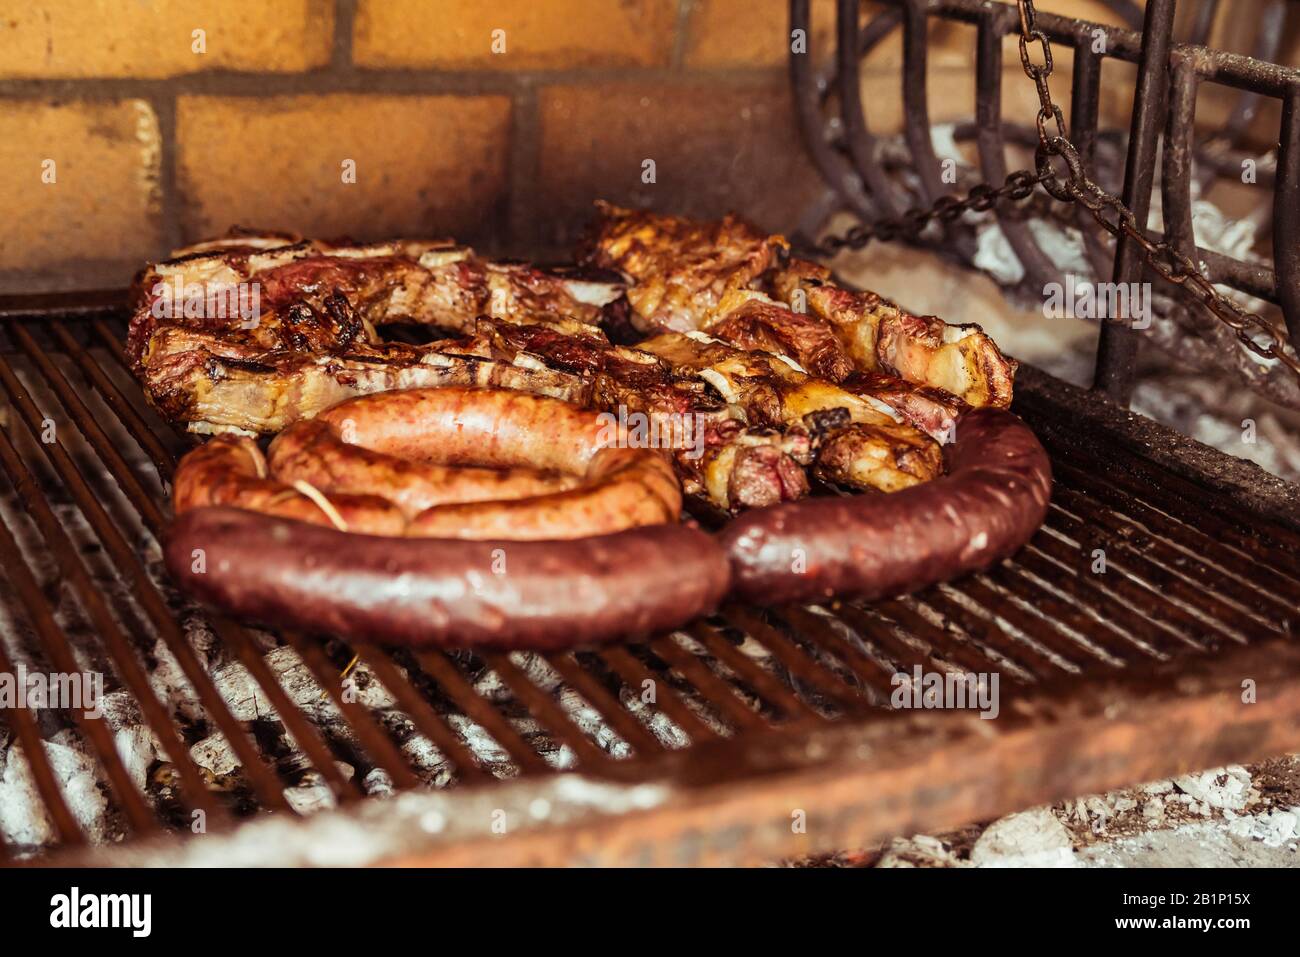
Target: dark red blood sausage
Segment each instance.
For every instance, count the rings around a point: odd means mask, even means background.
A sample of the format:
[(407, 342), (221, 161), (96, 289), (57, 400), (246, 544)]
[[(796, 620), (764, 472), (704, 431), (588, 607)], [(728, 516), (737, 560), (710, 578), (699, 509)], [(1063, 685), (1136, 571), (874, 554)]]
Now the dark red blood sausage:
[(385, 537), (359, 534), (229, 507), (199, 507), (177, 516), (165, 543), (165, 564), (186, 594), (240, 618), (357, 639), (424, 647), (558, 650), (622, 638), (637, 638), (682, 625), (713, 609), (727, 591), (729, 575), (725, 553), (711, 536), (679, 524), (640, 527), (606, 535), (559, 541), (484, 541)]
[(764, 605), (842, 597), (878, 598), (906, 593), (986, 567), (1017, 551), (1044, 521), (1051, 491), (1051, 471), (1047, 454), (1030, 429), (1012, 413), (986, 408), (967, 413), (957, 421), (955, 443), (947, 447), (947, 475), (891, 494), (805, 500), (752, 511), (733, 520), (719, 536), (731, 559), (734, 594)]

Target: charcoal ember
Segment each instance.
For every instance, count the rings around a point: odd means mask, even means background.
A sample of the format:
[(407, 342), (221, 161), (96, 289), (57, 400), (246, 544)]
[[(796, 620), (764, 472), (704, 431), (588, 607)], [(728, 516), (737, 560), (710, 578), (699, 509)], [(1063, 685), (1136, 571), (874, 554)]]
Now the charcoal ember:
[(249, 721), (259, 717), (270, 715), (274, 712), (262, 689), (242, 663), (233, 663), (216, 671), (212, 676), (214, 684), (236, 719), (242, 721)]
[(162, 750), (158, 741), (151, 729), (142, 725), (131, 725), (114, 731), (114, 741), (116, 749), (129, 776), (137, 789), (142, 791), (146, 790), (149, 770), (162, 755)]
[(398, 702), (373, 672), (364, 662), (357, 662), (352, 668), (345, 680), (348, 684), (349, 692), (352, 696), (351, 700), (371, 710), (383, 710), (393, 708)]
[(448, 723), (479, 760), (489, 767), (505, 769), (509, 775), (517, 772), (508, 753), (484, 728), (463, 715), (453, 714), (447, 716)]
[(101, 712), (103, 719), (114, 732), (119, 731), (144, 724), (144, 719), (137, 701), (128, 691), (118, 690), (106, 693), (97, 699), (98, 710)]
[(969, 863), (958, 858), (949, 846), (939, 839), (928, 835), (921, 834), (908, 838), (896, 838), (891, 841), (875, 865), (880, 868), (954, 868), (969, 867)]
[[(182, 724), (194, 724), (203, 720), (204, 711), (198, 696), (172, 651), (163, 640), (157, 640), (145, 655), (148, 680), (153, 692)], [(202, 618), (194, 615), (188, 615), (181, 618), (185, 639), (194, 650), (200, 663), (207, 666), (209, 672), (224, 660), (225, 650)]]
[(1074, 867), (1076, 863), (1071, 835), (1049, 808), (1041, 807), (1008, 816), (995, 822), (979, 837), (971, 851), (971, 862), (978, 867)]
[(559, 703), (579, 730), (593, 738), (597, 746), (614, 758), (625, 758), (632, 756), (632, 749), (608, 724), (598, 712), (575, 690), (565, 686), (559, 693)]
[[(110, 839), (113, 834), (108, 815), (108, 803), (99, 782), (94, 759), (88, 755), (72, 731), (66, 729), (45, 742), (43, 749), (70, 811), (90, 842), (99, 843)], [(56, 833), (36, 786), (21, 745), (16, 743), (8, 750), (0, 782), (0, 831), (9, 844), (43, 846), (55, 841)]]
[(292, 809), (300, 815), (306, 815), (333, 808), (337, 805), (333, 792), (322, 780), (317, 780), (285, 789), (283, 794)]
[(623, 686), (619, 691), (619, 699), (622, 706), (642, 722), (662, 745), (673, 750), (685, 748), (691, 743), (690, 738), (664, 713), (643, 699), (642, 695), (657, 694), (657, 689), (649, 688), (640, 688), (635, 691)]
[[(559, 677), (540, 654), (530, 652), (511, 652), (509, 658), (519, 668), (530, 681), (547, 693), (553, 692), (562, 683)], [(493, 669), (488, 668), (481, 673), (474, 683), (474, 690), (481, 696), (495, 702), (505, 701), (514, 697), (509, 687)]]
[(377, 797), (388, 796), (394, 793), (394, 786), (390, 775), (383, 768), (373, 768), (362, 778), (362, 790), (368, 796)]
[(190, 748), (190, 757), (199, 767), (207, 770), (216, 778), (225, 778), (236, 773), (242, 765), (227, 739), (219, 734), (213, 734), (201, 740)]
[(453, 778), (453, 767), (443, 752), (428, 738), (419, 734), (413, 734), (401, 743), (402, 755), (426, 784), (436, 787), (448, 786)]

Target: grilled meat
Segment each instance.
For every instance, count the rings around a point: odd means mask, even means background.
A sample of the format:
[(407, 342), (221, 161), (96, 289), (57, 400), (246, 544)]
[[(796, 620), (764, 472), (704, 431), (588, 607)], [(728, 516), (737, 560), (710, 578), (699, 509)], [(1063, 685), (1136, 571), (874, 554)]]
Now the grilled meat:
[[(468, 248), (445, 241), (398, 241), (351, 246), (308, 241), (274, 246), (280, 238), (240, 235), (196, 246), (185, 255), (149, 266), (137, 278), (126, 355), (139, 373), (149, 361), (152, 338), (160, 328), (176, 328), (219, 335), (227, 341), (270, 352), (320, 345), (337, 354), (354, 338), (379, 343), (373, 327), (397, 321), (421, 323), (453, 331), (470, 331), (480, 314), (521, 322), (542, 314), (570, 332), (598, 324), (602, 306), (619, 296), (622, 286), (523, 264), (481, 260)], [(330, 299), (345, 296), (360, 323), (344, 343), (303, 343), (297, 338), (303, 325), (331, 315)]]
[(1006, 358), (978, 325), (952, 326), (935, 317), (915, 317), (874, 293), (848, 291), (831, 282), (829, 270), (815, 263), (796, 259), (775, 272), (772, 283), (778, 299), (829, 324), (858, 369), (868, 372), (885, 372), (916, 385), (943, 390), (971, 407), (990, 406), (1006, 408), (1010, 403), (1017, 362)]
[(713, 319), (704, 329), (709, 335), (745, 350), (760, 350), (794, 359), (802, 369), (810, 374), (832, 382), (841, 382), (854, 372), (854, 364), (831, 327), (820, 319), (796, 312), (760, 293), (738, 290), (726, 294)]
[[(731, 217), (711, 224), (602, 206), (602, 217), (583, 255), (586, 266), (619, 269), (630, 285), (587, 273), (484, 260), (449, 241), (356, 244), (307, 241), (288, 235), (239, 232), (189, 248), (140, 274), (127, 351), (149, 397), (164, 414), (200, 432), (273, 432), (355, 394), (434, 385), (491, 385), (553, 396), (610, 412), (649, 443), (671, 448), (686, 493), (725, 511), (774, 504), (808, 494), (807, 466), (825, 481), (887, 492), (930, 479), (942, 469), (938, 442), (952, 441), (952, 422), (968, 405), (1008, 403), (1014, 367), (977, 327), (949, 327), (937, 319), (912, 317), (876, 295), (839, 289), (821, 265), (788, 257), (786, 244)], [(399, 320), (445, 329), (450, 337), (421, 347), (384, 341), (376, 329)], [(632, 347), (610, 343), (600, 320), (614, 314), (631, 316), (631, 326), (658, 333)], [(260, 292), (254, 315), (219, 308), (223, 291), (253, 286)], [(200, 291), (196, 308), (171, 308), (194, 288)]]
[[(691, 371), (714, 387), (726, 401), (740, 407), (749, 423), (788, 433), (811, 432), (809, 447), (814, 451), (817, 471), (822, 478), (853, 487), (890, 491), (934, 477), (942, 468), (939, 446), (919, 430), (907, 424), (891, 408), (868, 394), (858, 395), (803, 372), (786, 359), (764, 352), (742, 350), (700, 333), (664, 333), (640, 344), (640, 350), (661, 358), (678, 371)], [(710, 488), (714, 500), (720, 496)]]
[[(832, 283), (829, 269), (810, 261), (789, 258), (787, 244), (781, 236), (768, 236), (733, 217), (711, 224), (600, 205), (601, 215), (591, 241), (579, 252), (588, 262), (621, 270), (630, 280), (627, 296), (636, 326), (644, 330), (702, 331), (746, 349), (758, 348), (792, 357), (807, 371), (836, 383), (854, 371), (890, 373), (916, 385), (942, 389), (971, 406), (1007, 407), (1010, 401), (1016, 363), (1006, 358), (977, 325), (951, 326), (936, 317), (915, 317), (872, 292), (851, 292)], [(764, 295), (764, 283), (778, 301)]]
[(616, 346), (591, 336), (570, 336), (544, 326), (516, 325), (486, 318), (479, 321), (473, 347), (483, 355), (563, 370), (584, 377), (591, 385), (589, 404), (623, 417), (642, 416), (646, 432), (659, 437), (660, 446), (671, 448), (686, 495), (706, 499), (717, 509), (730, 510), (778, 503), (807, 495), (808, 487), (802, 468), (811, 462), (811, 446), (804, 430), (773, 428), (768, 421), (750, 427), (742, 410), (722, 400), (693, 369), (684, 369), (643, 349)]
[(713, 224), (627, 209), (600, 202), (598, 220), (579, 254), (579, 261), (620, 271), (634, 281), (627, 294), (634, 311), (633, 321), (643, 332), (658, 329), (684, 331), (701, 329), (728, 291), (750, 287), (788, 247), (781, 236), (768, 236), (731, 215)]
[(877, 371), (855, 373), (840, 383), (842, 388), (856, 395), (884, 403), (906, 422), (942, 444), (953, 441), (956, 418), (971, 407), (941, 389), (914, 385), (896, 376)]
[(583, 403), (591, 390), (582, 378), (558, 370), (519, 366), (458, 353), (455, 340), (419, 347), (396, 343), (358, 343), (337, 354), (291, 349), (263, 351), (225, 342), (222, 337), (168, 326), (155, 332), (141, 378), (146, 394), (164, 416), (200, 433), (272, 433), (350, 396), (389, 390), (446, 385), (477, 385), (519, 389)]

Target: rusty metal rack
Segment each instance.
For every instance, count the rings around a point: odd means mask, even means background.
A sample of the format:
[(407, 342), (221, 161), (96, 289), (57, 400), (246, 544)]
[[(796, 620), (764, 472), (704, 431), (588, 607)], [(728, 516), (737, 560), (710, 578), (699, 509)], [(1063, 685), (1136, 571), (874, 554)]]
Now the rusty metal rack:
[[(657, 863), (750, 862), (979, 820), (1037, 802), (1300, 748), (1300, 564), (1300, 490), (1026, 367), (1016, 405), (1054, 455), (1056, 490), (1046, 526), (1022, 553), (989, 572), (894, 601), (759, 610), (735, 605), (678, 633), (638, 644), (556, 655), (403, 653), (295, 634), (273, 636), (199, 614), (173, 594), (160, 570), (157, 541), (168, 521), (167, 477), (190, 440), (156, 418), (122, 363), (123, 314), (91, 297), (0, 303), (0, 387), (6, 417), (0, 435), (0, 609), (23, 657), (54, 672), (102, 667), (108, 690), (129, 694), (162, 751), (143, 791), (123, 763), (106, 721), (71, 714), (5, 711), (0, 723), (20, 743), (57, 839), (49, 848), (0, 846), (0, 859), (95, 863), (337, 862), (339, 827), (372, 844), (346, 862), (467, 863)], [(1001, 675), (1001, 716), (986, 722), (965, 711), (891, 711), (892, 677), (915, 666)], [(42, 744), (52, 731), (71, 729), (97, 764), (116, 830), (105, 846), (89, 846)], [(238, 718), (212, 678), (213, 648), (245, 668), (272, 711), (251, 721)], [(173, 657), (203, 716), (181, 720), (161, 699), (148, 671), (161, 647)], [(234, 783), (216, 782), (190, 755), (199, 735), (226, 739), (242, 770)], [(339, 806), (297, 821), (285, 790), (306, 771), (318, 776)], [(266, 654), (292, 648), (323, 704), (305, 709)], [(382, 713), (345, 691), (354, 656), (395, 702)], [(282, 835), (223, 849), (247, 828), (335, 828), (297, 850)], [(412, 764), (405, 746), (419, 735), (447, 759), (436, 779)], [(368, 799), (357, 782), (381, 768), (398, 795)], [(277, 748), (286, 734), (302, 757), (290, 768)], [(209, 821), (206, 835), (190, 834), (196, 809)], [(1245, 678), (1259, 689), (1254, 704), (1241, 701)], [(193, 628), (205, 621), (215, 641), (195, 641)], [(0, 672), (15, 667), (0, 642)]]
[[(1206, 46), (1216, 18), (1228, 8), (1216, 0), (1195, 3), (1186, 43), (1174, 38), (1175, 0), (1148, 0), (1144, 11), (1124, 0), (1109, 3), (1131, 29), (1039, 12), (1036, 23), (1053, 45), (1073, 54), (1072, 76), (1054, 75), (1053, 94), (1069, 108), (1069, 136), (1086, 168), (1092, 170), (1098, 144), (1101, 79), (1105, 61), (1132, 63), (1138, 68), (1122, 187), (1123, 199), (1145, 228), (1159, 162), (1163, 230), (1145, 229), (1148, 239), (1167, 241), (1175, 252), (1191, 257), (1209, 280), (1279, 307), (1293, 342), (1300, 342), (1300, 69), (1276, 64), (1289, 5), (1285, 0), (1261, 3), (1252, 57)], [(1007, 177), (1009, 146), (1032, 147), (1038, 140), (1031, 117), (1003, 116), (1004, 41), (1019, 34), (1020, 22), (1015, 2), (980, 0), (886, 0), (862, 23), (859, 0), (836, 0), (836, 55), (824, 67), (794, 48), (788, 62), (796, 109), (809, 155), (843, 207), (867, 222), (896, 219), (910, 207), (928, 208), (953, 188), (944, 185), (931, 136), (927, 86), (928, 28), (934, 21), (968, 26), (974, 33), (976, 88), (973, 122), (957, 126), (957, 139), (975, 141), (979, 179), (997, 186)], [(1260, 163), (1258, 180), (1268, 212), (1258, 224), (1258, 244), (1271, 249), (1272, 266), (1197, 246), (1192, 223), (1194, 185), (1203, 191), (1219, 176), (1240, 178), (1243, 159), (1259, 159), (1247, 145), (1250, 125), (1269, 100), (1281, 105), (1275, 164)], [(1171, 309), (1172, 325), (1150, 330), (1191, 362), (1224, 370), (1281, 403), (1300, 408), (1300, 390), (1287, 368), (1257, 364), (1240, 348), (1237, 333), (1196, 305)], [(884, 40), (901, 30), (903, 58), (900, 79), (907, 161), (897, 165), (916, 177), (915, 189), (905, 189), (888, 165), (861, 94), (861, 61)], [(1140, 334), (1122, 322), (1103, 322), (1101, 326), (1095, 383), (1114, 400), (1127, 405), (1132, 392)], [(1023, 209), (1001, 203), (991, 211), (1034, 288), (1065, 279), (1029, 228)], [(1131, 242), (1107, 248), (1085, 213), (1074, 211), (1096, 277), (1125, 282), (1149, 279)], [(1196, 136), (1197, 99), (1208, 86), (1236, 93), (1228, 119), (1212, 135)], [(958, 221), (933, 234), (929, 241), (970, 265), (975, 237)], [(809, 0), (789, 0), (790, 29), (811, 37), (814, 24)], [(1119, 195), (1121, 182), (1101, 183)]]

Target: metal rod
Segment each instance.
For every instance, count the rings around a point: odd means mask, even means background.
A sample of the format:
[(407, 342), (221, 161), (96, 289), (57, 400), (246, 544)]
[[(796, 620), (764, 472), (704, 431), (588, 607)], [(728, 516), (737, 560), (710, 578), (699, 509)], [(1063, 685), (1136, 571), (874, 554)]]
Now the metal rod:
[[(1121, 199), (1134, 214), (1139, 225), (1144, 227), (1148, 218), (1156, 152), (1158, 147), (1176, 1), (1172, 0), (1149, 0), (1146, 10), (1138, 78), (1135, 92), (1124, 188)], [(1094, 387), (1120, 406), (1128, 407), (1134, 389), (1139, 333), (1131, 327), (1129, 316), (1106, 317), (1100, 329)], [(1117, 283), (1139, 283), (1143, 277), (1140, 248), (1122, 234), (1117, 243), (1113, 279)]]
[(857, 174), (867, 186), (874, 209), (873, 218), (898, 216), (900, 209), (893, 194), (893, 188), (886, 177), (880, 163), (876, 140), (869, 130), (861, 98), (858, 18), (860, 5), (858, 0), (837, 0), (836, 13), (837, 54), (841, 115), (844, 127), (844, 137)]
[(1274, 195), (1274, 220), (1273, 239), (1277, 278), (1276, 282), (1279, 300), (1282, 306), (1293, 351), (1300, 352), (1300, 80), (1288, 93), (1283, 102), (1277, 176)]
[[(823, 178), (848, 207), (859, 216), (870, 220), (874, 215), (874, 206), (866, 196), (861, 182), (848, 162), (831, 148), (827, 139), (811, 45), (812, 38), (810, 0), (790, 0), (790, 30), (791, 36), (789, 70), (796, 116), (803, 138), (813, 162)], [(803, 38), (802, 49), (793, 41), (796, 36)]]

